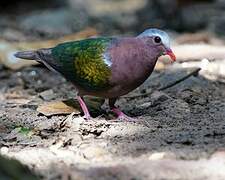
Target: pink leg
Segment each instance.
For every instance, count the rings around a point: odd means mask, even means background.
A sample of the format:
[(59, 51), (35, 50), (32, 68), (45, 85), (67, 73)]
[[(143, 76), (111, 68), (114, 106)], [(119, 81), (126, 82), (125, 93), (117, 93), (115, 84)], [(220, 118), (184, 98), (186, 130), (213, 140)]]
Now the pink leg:
[(123, 113), (119, 108), (115, 107), (115, 104), (114, 106), (116, 99), (117, 98), (113, 99), (109, 99), (109, 105), (112, 111), (117, 115), (119, 120), (130, 121), (136, 121), (136, 119), (130, 117)]
[(90, 114), (86, 105), (82, 97), (78, 96), (78, 100), (81, 107), (84, 113), (84, 116), (87, 120), (91, 118)]
[(120, 109), (115, 107), (115, 108), (112, 109), (113, 112), (117, 115), (119, 120), (130, 121), (136, 121), (136, 119), (130, 117), (123, 113)]

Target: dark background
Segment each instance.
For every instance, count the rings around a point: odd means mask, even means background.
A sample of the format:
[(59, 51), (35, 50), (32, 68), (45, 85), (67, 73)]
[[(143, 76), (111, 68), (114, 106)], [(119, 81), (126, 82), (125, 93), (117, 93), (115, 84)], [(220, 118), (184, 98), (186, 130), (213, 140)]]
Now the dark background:
[[(215, 33), (219, 35), (225, 35), (225, 26), (225, 0), (219, 0), (142, 0), (137, 1), (133, 0), (110, 0), (106, 1), (102, 0), (64, 0), (66, 1), (58, 0), (22, 0), (18, 1), (12, 0), (2, 0), (0, 3), (0, 13), (1, 17), (0, 22), (0, 33), (4, 36), (9, 27), (12, 32), (12, 30), (19, 31), (28, 38), (48, 38), (79, 31), (87, 27), (93, 27), (95, 28), (104, 35), (138, 33), (149, 27), (156, 27), (173, 30), (179, 32), (186, 32), (207, 31)], [(11, 39), (20, 40), (20, 37), (14, 38)]]
[[(50, 180), (73, 179), (153, 179), (157, 180), (168, 179), (225, 179), (225, 143), (225, 47), (225, 0), (0, 0), (0, 179), (11, 179), (34, 180), (31, 176), (35, 173), (40, 177)], [(137, 123), (127, 122), (113, 122), (117, 118), (106, 107), (100, 108), (102, 101), (92, 100), (97, 103), (90, 110), (95, 115), (92, 121), (82, 120), (74, 86), (61, 77), (34, 61), (27, 61), (15, 58), (14, 53), (18, 51), (51, 47), (62, 42), (87, 38), (91, 36), (134, 36), (150, 27), (157, 27), (169, 32), (172, 41), (171, 47), (177, 57), (177, 61), (173, 64), (165, 55), (158, 61), (154, 71), (149, 78), (143, 85), (117, 101), (117, 105), (127, 114), (137, 119)], [(62, 105), (65, 100), (73, 101), (76, 105), (73, 110), (68, 111), (68, 106)], [(1, 158), (3, 156), (16, 159), (27, 166), (33, 173), (16, 161)], [(73, 112), (77, 112), (75, 116), (67, 116)]]

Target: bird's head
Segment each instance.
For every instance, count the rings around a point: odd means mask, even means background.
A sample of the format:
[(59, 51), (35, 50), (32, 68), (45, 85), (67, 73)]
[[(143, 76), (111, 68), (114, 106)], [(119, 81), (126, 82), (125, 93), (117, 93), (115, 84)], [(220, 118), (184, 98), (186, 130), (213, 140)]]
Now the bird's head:
[(159, 55), (169, 55), (172, 60), (175, 61), (176, 61), (176, 57), (170, 47), (170, 39), (167, 33), (161, 30), (153, 28), (154, 29), (148, 29), (146, 30), (137, 37), (139, 38), (143, 38), (147, 44), (148, 46), (152, 47), (156, 47), (159, 51)]

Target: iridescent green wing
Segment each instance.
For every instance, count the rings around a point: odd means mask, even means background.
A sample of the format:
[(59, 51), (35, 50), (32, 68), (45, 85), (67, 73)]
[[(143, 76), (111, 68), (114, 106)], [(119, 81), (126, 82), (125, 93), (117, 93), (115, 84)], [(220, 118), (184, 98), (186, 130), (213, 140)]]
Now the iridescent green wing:
[(105, 62), (104, 57), (104, 53), (109, 46), (112, 39), (110, 38), (95, 38), (91, 39), (88, 39), (80, 41), (70, 42), (61, 44), (52, 49), (52, 53), (53, 57), (59, 65), (56, 69), (60, 72), (69, 80), (80, 86), (85, 89), (90, 90), (103, 90), (109, 86), (109, 78), (111, 73), (110, 66)]

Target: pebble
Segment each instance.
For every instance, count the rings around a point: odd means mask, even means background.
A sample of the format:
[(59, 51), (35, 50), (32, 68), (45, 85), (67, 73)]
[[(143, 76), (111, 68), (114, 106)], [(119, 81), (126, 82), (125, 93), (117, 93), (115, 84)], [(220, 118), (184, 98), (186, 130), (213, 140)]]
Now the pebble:
[(52, 100), (53, 98), (54, 100), (55, 95), (53, 90), (52, 89), (44, 91), (39, 94), (42, 99), (48, 101)]
[(169, 158), (170, 159), (174, 159), (176, 157), (175, 154), (171, 153), (161, 152), (157, 152), (155, 153), (154, 153), (149, 156), (149, 160), (155, 160), (168, 159)]
[(4, 148), (3, 146), (0, 150), (1, 154), (5, 155), (6, 154), (9, 152), (9, 148), (4, 146)]
[(98, 146), (91, 145), (93, 146), (90, 146), (83, 150), (83, 152), (84, 156), (88, 159), (96, 159), (101, 157), (107, 154), (108, 154), (106, 150)]

